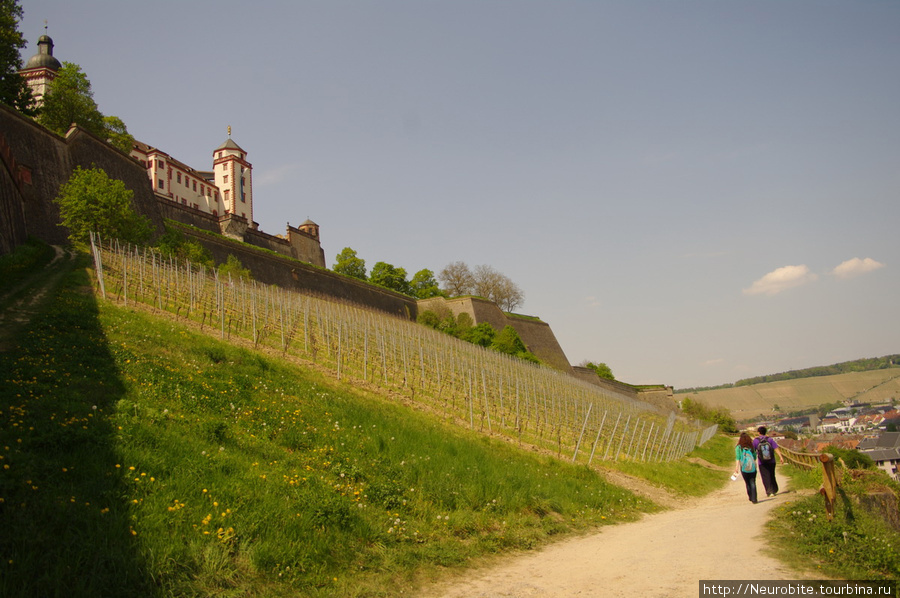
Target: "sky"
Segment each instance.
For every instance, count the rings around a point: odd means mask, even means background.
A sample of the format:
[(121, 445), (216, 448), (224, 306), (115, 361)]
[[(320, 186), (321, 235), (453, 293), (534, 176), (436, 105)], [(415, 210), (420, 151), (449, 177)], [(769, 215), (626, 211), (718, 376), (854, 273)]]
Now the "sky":
[(547, 321), (572, 365), (588, 360), (609, 365), (617, 379), (634, 384), (664, 384), (680, 388), (726, 384), (743, 378), (900, 352), (900, 2), (892, 0), (421, 0), (233, 1), (21, 0), (27, 61), (46, 25), (59, 60), (78, 64), (89, 79), (100, 111), (122, 118), (132, 135), (198, 170), (211, 170), (213, 150), (228, 138), (227, 127), (253, 164), (254, 218), (262, 230), (277, 235), (309, 218), (319, 224), (327, 266), (348, 246), (371, 267), (380, 260), (414, 273), (426, 267), (436, 273), (453, 261), (489, 265), (515, 281), (526, 297), (518, 311)]

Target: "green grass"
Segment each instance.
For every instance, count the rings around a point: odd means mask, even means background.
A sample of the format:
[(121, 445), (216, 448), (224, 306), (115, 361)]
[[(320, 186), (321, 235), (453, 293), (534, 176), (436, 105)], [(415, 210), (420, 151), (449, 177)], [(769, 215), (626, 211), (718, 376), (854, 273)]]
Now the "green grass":
[[(0, 596), (383, 596), (415, 591), (420, 583), (484, 557), (512, 549), (531, 549), (566, 534), (581, 533), (606, 524), (632, 520), (656, 506), (604, 481), (598, 473), (471, 433), (287, 363), (217, 341), (171, 321), (96, 301), (88, 286), (84, 255), (47, 306), (19, 335), (17, 348), (0, 355)], [(658, 467), (691, 477), (716, 480), (720, 474), (679, 462)]]
[(900, 498), (900, 485), (890, 479), (882, 472), (874, 470), (847, 472), (842, 477), (835, 506), (834, 521), (827, 521), (823, 497), (817, 493), (810, 496), (809, 490), (817, 491), (822, 482), (822, 468), (809, 471), (789, 468), (792, 489), (797, 492), (796, 497), (775, 509), (771, 520), (768, 524), (770, 544), (781, 559), (802, 571), (829, 578), (880, 580), (900, 580), (900, 532), (890, 526), (878, 515), (863, 507), (860, 498), (871, 492), (891, 492)]
[(31, 238), (14, 252), (0, 257), (0, 278), (3, 282), (3, 288), (0, 294), (5, 296), (8, 292), (30, 277), (32, 272), (49, 264), (55, 253), (52, 247)]

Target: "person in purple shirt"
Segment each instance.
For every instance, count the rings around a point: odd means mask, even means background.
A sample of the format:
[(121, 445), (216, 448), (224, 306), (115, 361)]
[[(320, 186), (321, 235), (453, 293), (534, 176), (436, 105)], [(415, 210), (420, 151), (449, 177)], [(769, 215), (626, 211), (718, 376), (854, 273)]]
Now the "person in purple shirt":
[(775, 440), (767, 436), (767, 427), (761, 426), (757, 429), (758, 435), (753, 441), (753, 447), (758, 457), (759, 471), (761, 477), (764, 485), (767, 497), (773, 496), (777, 495), (779, 489), (775, 475), (776, 455), (782, 464), (784, 464), (784, 458)]

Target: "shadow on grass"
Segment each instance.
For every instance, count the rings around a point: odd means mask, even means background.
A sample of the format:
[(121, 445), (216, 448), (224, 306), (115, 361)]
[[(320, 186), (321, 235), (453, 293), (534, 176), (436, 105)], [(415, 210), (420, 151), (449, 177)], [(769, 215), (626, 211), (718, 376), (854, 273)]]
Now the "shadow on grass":
[(13, 346), (0, 353), (0, 596), (150, 596), (156, 590), (143, 565), (132, 532), (123, 473), (117, 464), (114, 442), (117, 431), (107, 419), (124, 390), (98, 318), (98, 309), (90, 290), (83, 256), (39, 313), (17, 333)]

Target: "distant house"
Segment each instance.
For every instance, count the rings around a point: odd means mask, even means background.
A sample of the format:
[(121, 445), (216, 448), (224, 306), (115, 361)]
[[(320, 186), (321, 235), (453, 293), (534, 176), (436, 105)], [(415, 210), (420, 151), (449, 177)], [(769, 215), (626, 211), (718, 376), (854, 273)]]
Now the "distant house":
[(807, 433), (816, 430), (819, 424), (819, 418), (815, 415), (808, 415), (800, 417), (788, 418), (780, 420), (773, 425), (774, 429), (782, 431), (790, 430), (799, 433)]
[(849, 419), (845, 418), (843, 419), (837, 416), (829, 414), (820, 422), (817, 429), (819, 433), (825, 434), (846, 431), (849, 427)]
[(864, 439), (859, 446), (859, 450), (873, 459), (878, 467), (883, 470), (894, 479), (900, 481), (900, 475), (898, 475), (898, 465), (900, 465), (900, 432), (883, 432), (877, 437)]

